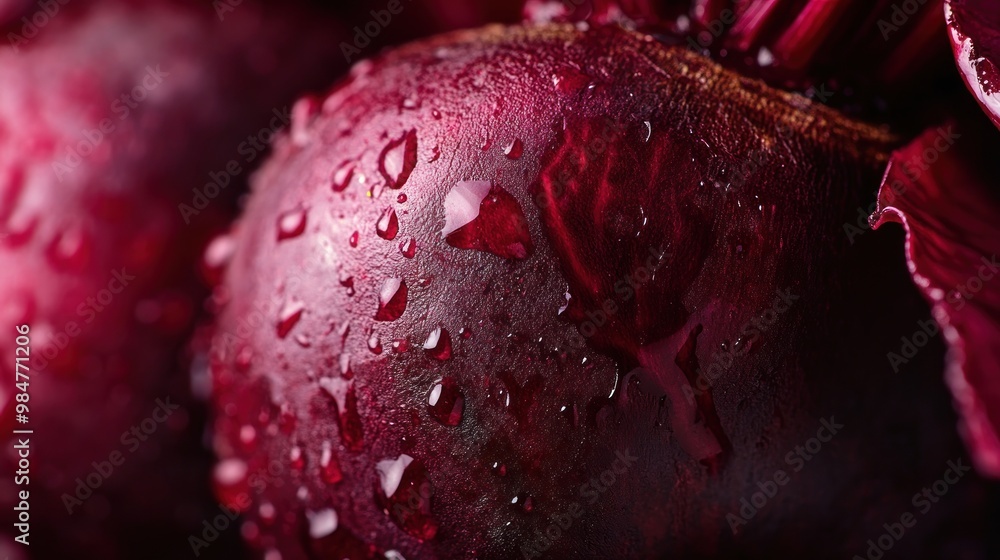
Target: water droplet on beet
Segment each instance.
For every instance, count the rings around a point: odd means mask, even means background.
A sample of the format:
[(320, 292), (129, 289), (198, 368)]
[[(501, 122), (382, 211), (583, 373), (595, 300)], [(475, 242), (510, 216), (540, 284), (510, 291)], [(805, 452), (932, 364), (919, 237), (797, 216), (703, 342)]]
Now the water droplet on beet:
[(504, 407), (519, 420), (524, 421), (543, 385), (543, 379), (540, 374), (531, 374), (523, 385), (518, 383), (511, 372), (505, 371), (497, 375), (503, 384), (505, 390), (501, 391)]
[(0, 321), (3, 324), (23, 324), (30, 323), (34, 320), (37, 305), (34, 297), (30, 294), (23, 291), (19, 291), (9, 295), (0, 302)]
[(491, 184), (487, 181), (460, 181), (452, 188), (446, 196), (444, 203), (445, 225), (442, 231), (442, 237), (446, 237), (455, 231), (472, 222), (479, 216), (481, 203), (490, 192)]
[(264, 524), (270, 525), (276, 518), (276, 508), (269, 502), (262, 502), (258, 508), (258, 513), (259, 517)]
[(332, 447), (329, 441), (325, 441), (323, 444), (319, 466), (320, 466), (320, 473), (322, 480), (328, 484), (337, 484), (342, 480), (343, 476), (339, 461), (333, 452)]
[(295, 445), (290, 449), (289, 456), (290, 467), (294, 471), (301, 471), (305, 466), (305, 457), (302, 449), (299, 445)]
[(214, 238), (205, 251), (203, 261), (207, 274), (214, 279), (213, 283), (217, 281), (222, 269), (224, 269), (228, 264), (236, 250), (236, 242), (233, 236), (225, 234)]
[(0, 229), (4, 230), (4, 235), (0, 235), (0, 244), (9, 248), (15, 248), (23, 246), (33, 238), (39, 221), (38, 216), (34, 215), (30, 216), (21, 215), (10, 218), (7, 222), (6, 226)]
[(442, 118), (442, 115), (440, 111), (436, 109), (433, 109), (431, 114), (434, 119), (438, 120)]
[(733, 344), (733, 350), (734, 354), (741, 355), (750, 352), (754, 347), (758, 337), (744, 337), (742, 336), (737, 338)]
[(353, 162), (348, 161), (343, 163), (334, 170), (331, 175), (331, 187), (334, 192), (343, 192), (349, 185), (354, 176), (355, 168)]
[(397, 202), (401, 204), (406, 203), (408, 199), (407, 195), (404, 193), (400, 193), (397, 197)]
[(333, 399), (340, 431), (341, 441), (348, 450), (359, 451), (363, 448), (363, 427), (357, 407), (357, 398), (353, 381), (341, 378), (322, 378), (319, 383), (321, 388)]
[(396, 339), (392, 344), (393, 351), (397, 353), (404, 353), (408, 351), (409, 347), (409, 342), (405, 339)]
[(240, 430), (239, 435), (240, 442), (248, 449), (252, 449), (256, 440), (256, 431), (254, 427), (250, 425), (243, 425)]
[(422, 541), (430, 540), (437, 534), (438, 524), (431, 514), (431, 500), (433, 490), (426, 471), (421, 462), (406, 454), (401, 454), (398, 458), (384, 460), (377, 463), (375, 469), (378, 479), (375, 491), (376, 503), (391, 520), (408, 534)]
[(253, 521), (246, 520), (240, 524), (240, 534), (246, 543), (253, 547), (259, 547), (260, 530), (258, 525)]
[(446, 426), (456, 426), (461, 422), (464, 405), (464, 397), (454, 379), (450, 377), (446, 377), (437, 381), (431, 389), (428, 398), (428, 411), (431, 417)]
[(336, 512), (332, 508), (328, 508), (315, 512), (307, 511), (306, 514), (309, 524), (309, 534), (312, 539), (320, 539), (332, 534), (338, 528), (338, 518)]
[(577, 92), (589, 84), (589, 77), (580, 70), (569, 66), (560, 67), (553, 77), (553, 83), (560, 92), (567, 94)]
[(556, 315), (561, 315), (568, 309), (570, 302), (572, 298), (571, 294), (568, 291), (564, 293), (565, 303), (561, 305)]
[(375, 320), (389, 322), (397, 320), (402, 315), (406, 308), (408, 290), (404, 280), (397, 278), (390, 278), (384, 281), (379, 293), (379, 298), (378, 309), (375, 316)]
[(416, 164), (417, 156), (417, 137), (414, 129), (406, 132), (399, 138), (386, 145), (380, 155), (380, 172), (386, 180), (390, 188), (399, 189), (405, 184)]
[(54, 237), (48, 248), (48, 255), (51, 262), (58, 268), (62, 270), (72, 269), (79, 270), (86, 266), (90, 259), (91, 245), (90, 237), (82, 227), (76, 226), (63, 230)]
[(286, 403), (281, 406), (278, 422), (278, 425), (281, 431), (286, 434), (290, 434), (294, 431), (297, 424), (297, 417), (289, 405)]
[(882, 211), (876, 211), (868, 216), (867, 220), (870, 228), (874, 228), (877, 224), (882, 215)]
[(372, 331), (368, 339), (367, 344), (369, 350), (374, 354), (378, 355), (382, 353), (383, 349), (379, 338), (376, 332)]
[(358, 246), (359, 237), (359, 233), (358, 231), (354, 231), (349, 238), (349, 243), (350, 247), (355, 248)]
[(295, 238), (301, 235), (305, 230), (307, 222), (307, 211), (302, 208), (298, 208), (286, 212), (279, 216), (278, 223), (278, 232), (277, 237), (278, 241)]
[(338, 279), (341, 285), (346, 288), (349, 296), (353, 296), (355, 292), (354, 285), (354, 280), (353, 276), (349, 275), (342, 271)]
[(507, 473), (507, 468), (505, 464), (501, 462), (497, 461), (492, 463), (491, 467), (491, 471), (496, 475), (500, 477), (505, 477)]
[(774, 61), (774, 56), (768, 48), (762, 46), (759, 51), (757, 57), (757, 64), (762, 67), (766, 67), (771, 65)]
[(533, 251), (533, 244), (522, 208), (512, 196), (501, 188), (484, 181), (463, 181), (456, 184), (446, 196), (444, 203), (445, 224), (442, 235), (450, 246), (462, 249), (471, 249), (489, 252), (504, 258), (524, 259)]
[(511, 504), (520, 507), (524, 512), (529, 513), (534, 510), (534, 502), (532, 497), (526, 493), (522, 492), (514, 497), (511, 501)]
[(249, 346), (243, 346), (238, 352), (235, 358), (234, 363), (237, 371), (244, 372), (248, 371), (250, 365), (253, 357), (253, 349)]
[(297, 146), (302, 147), (307, 145), (310, 139), (310, 128), (321, 111), (321, 101), (315, 96), (307, 95), (295, 102), (291, 111), (291, 123), (290, 136), (293, 142)]
[(412, 237), (408, 237), (400, 242), (399, 248), (402, 255), (406, 258), (413, 258), (415, 254), (416, 248), (416, 240)]
[(279, 315), (279, 319), (277, 325), (277, 333), (280, 338), (285, 338), (298, 322), (303, 314), (304, 306), (302, 303), (294, 301), (287, 301)]
[(346, 379), (350, 379), (353, 375), (351, 368), (350, 361), (350, 354), (345, 352), (340, 354), (339, 359), (339, 367), (340, 375)]
[(340, 324), (340, 326), (335, 330), (340, 337), (343, 342), (347, 337), (350, 331), (350, 321), (345, 321), (345, 322)]
[(452, 354), (451, 340), (450, 335), (446, 329), (439, 327), (431, 332), (424, 343), (423, 347), (428, 355), (434, 359), (442, 361), (450, 359)]
[(403, 454), (395, 459), (391, 459), (380, 461), (376, 466), (376, 473), (379, 479), (381, 494), (384, 498), (388, 499), (392, 498), (399, 487), (406, 469), (411, 465), (414, 460), (410, 455)]
[(520, 139), (516, 139), (506, 147), (505, 146), (504, 153), (509, 159), (516, 160), (522, 156), (523, 152), (523, 144)]
[[(232, 508), (237, 505), (243, 496), (244, 492), (248, 489), (247, 480), (248, 469), (247, 465), (242, 459), (231, 458), (218, 462), (213, 471), (213, 479), (216, 495), (221, 503)], [(237, 511), (242, 511), (242, 508), (236, 507)]]
[(390, 207), (385, 209), (381, 215), (376, 225), (376, 231), (379, 236), (380, 237), (387, 240), (393, 240), (397, 235), (399, 228), (398, 219), (394, 210)]

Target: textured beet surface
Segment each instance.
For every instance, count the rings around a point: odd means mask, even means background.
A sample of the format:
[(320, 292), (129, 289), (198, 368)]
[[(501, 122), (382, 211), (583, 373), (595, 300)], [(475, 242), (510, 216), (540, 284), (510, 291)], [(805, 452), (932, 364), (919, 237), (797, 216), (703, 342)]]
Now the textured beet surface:
[[(334, 46), (325, 46), (336, 24), (325, 24), (321, 34), (291, 9), (279, 17), (248, 1), (221, 22), (208, 5), (181, 2), (131, 2), (58, 3), (62, 10), (22, 43), (11, 45), (5, 31), (21, 32), (20, 19), (5, 28), (3, 48), (0, 48), (0, 340), (3, 355), (14, 356), (14, 325), (30, 324), (31, 550), (36, 558), (177, 558), (186, 549), (185, 534), (194, 531), (213, 506), (206, 482), (209, 465), (200, 444), (198, 423), (205, 415), (193, 400), (181, 354), (205, 292), (198, 281), (198, 255), (208, 237), (224, 227), (250, 166), (238, 149), (247, 136), (281, 123), (278, 118), (302, 90), (316, 87), (338, 75)], [(13, 359), (1, 366), (5, 383), (0, 387), (5, 473), (15, 472), (15, 451), (9, 438), (14, 420)], [(84, 503), (67, 512), (64, 497), (75, 496), (79, 482), (117, 450), (125, 459)], [(244, 166), (195, 216), (178, 211), (233, 158)], [(123, 432), (153, 416), (158, 400), (178, 406), (146, 441), (122, 441)], [(13, 476), (0, 480), (0, 499), (6, 511), (14, 506)], [(305, 70), (294, 60), (304, 52), (329, 71)]]
[[(846, 235), (844, 225), (863, 220), (895, 140), (883, 131), (846, 120), (827, 108), (726, 72), (706, 59), (611, 26), (481, 29), (411, 45), (355, 67), (350, 78), (322, 100), (309, 104), (258, 176), (244, 216), (222, 244), (235, 246), (216, 299), (224, 303), (215, 327), (212, 355), (217, 494), (245, 514), (244, 533), (261, 557), (304, 558), (508, 558), (544, 556), (554, 558), (851, 557), (908, 505), (912, 494), (941, 476), (948, 459), (964, 458), (940, 375), (943, 347), (932, 342), (900, 377), (884, 357), (929, 314), (910, 282), (894, 233)], [(972, 474), (898, 551), (908, 558), (937, 558), (954, 549), (981, 559), (983, 483)], [(726, 519), (779, 468), (791, 471), (785, 455), (817, 433), (824, 420), (845, 426), (749, 524)], [(552, 540), (539, 535), (568, 514), (573, 520)]]

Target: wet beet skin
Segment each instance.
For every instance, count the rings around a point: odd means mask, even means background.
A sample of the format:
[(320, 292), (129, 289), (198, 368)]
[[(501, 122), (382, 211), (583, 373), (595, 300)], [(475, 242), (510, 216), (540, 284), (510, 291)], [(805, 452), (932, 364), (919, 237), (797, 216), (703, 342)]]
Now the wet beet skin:
[[(829, 109), (723, 70), (705, 58), (614, 26), (547, 25), (461, 32), (411, 45), (355, 66), (350, 78), (321, 100), (302, 101), (293, 127), (256, 178), (246, 211), (224, 243), (234, 248), (216, 297), (225, 303), (215, 324), (212, 357), (217, 493), (240, 510), (261, 558), (280, 550), (281, 558), (588, 558), (848, 556), (863, 551), (872, 530), (907, 506), (911, 493), (940, 475), (946, 459), (963, 456), (951, 432), (954, 420), (939, 377), (942, 348), (933, 344), (909, 365), (905, 384), (886, 362), (884, 352), (926, 315), (891, 234), (844, 235), (870, 203), (895, 140), (880, 129), (847, 120)], [(935, 533), (939, 519), (899, 548), (934, 558), (955, 532), (978, 530), (972, 522)], [(747, 498), (784, 468), (793, 484), (748, 520), (735, 517)], [(829, 442), (796, 467), (794, 449), (819, 433)], [(957, 491), (941, 512), (976, 511), (974, 500)], [(923, 407), (911, 406), (916, 394), (928, 396)]]
[[(294, 95), (337, 77), (339, 51), (326, 45), (336, 24), (314, 25), (289, 5), (280, 16), (248, 0), (221, 22), (209, 4), (182, 2), (46, 2), (48, 14), (34, 1), (6, 23), (0, 54), (0, 301), (0, 350), (3, 354), (0, 417), (5, 451), (0, 459), (0, 505), (10, 513), (22, 489), (30, 492), (30, 550), (33, 558), (175, 558), (189, 550), (184, 539), (215, 507), (206, 483), (211, 465), (201, 443), (204, 406), (192, 398), (183, 351), (206, 293), (196, 265), (203, 245), (229, 221), (250, 167), (265, 156), (259, 134), (270, 136), (285, 123)], [(28, 484), (15, 483), (18, 460), (12, 428), (32, 428)], [(15, 339), (26, 324), (31, 357), (26, 386), (15, 388)], [(16, 423), (16, 392), (28, 387), (27, 425)], [(329, 63), (327, 74), (293, 61), (303, 55)], [(10, 541), (18, 533), (12, 522), (2, 527), (2, 542)], [(219, 552), (237, 540), (232, 533), (214, 548)], [(225, 171), (230, 159), (239, 163), (239, 172)], [(24, 33), (25, 21), (37, 24)]]

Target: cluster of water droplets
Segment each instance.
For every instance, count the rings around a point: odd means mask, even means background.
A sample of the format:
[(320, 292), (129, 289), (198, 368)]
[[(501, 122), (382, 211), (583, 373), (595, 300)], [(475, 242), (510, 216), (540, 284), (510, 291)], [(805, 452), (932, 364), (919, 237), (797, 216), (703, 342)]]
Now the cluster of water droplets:
[[(457, 249), (487, 251), (504, 259), (524, 259), (530, 254), (531, 244), (526, 228), (519, 232), (479, 229), (477, 220), (489, 219), (491, 224), (524, 221), (523, 211), (513, 197), (491, 181), (466, 180), (452, 184), (442, 205), (445, 225), (437, 242)], [(406, 453), (377, 462), (375, 502), (396, 525), (420, 541), (435, 537), (438, 526), (429, 506), (434, 489), (420, 460)], [(392, 353), (403, 354), (416, 345), (432, 362), (446, 362), (454, 356), (452, 333), (443, 324), (417, 335), (421, 343), (403, 338), (383, 342), (376, 325), (398, 321), (407, 311), (411, 291), (405, 274), (377, 279), (377, 297), (371, 326), (362, 331), (368, 351), (377, 357), (391, 347)], [(426, 158), (418, 157), (418, 132), (413, 129), (388, 137), (377, 157), (377, 173), (385, 182), (370, 187), (365, 194), (374, 201), (387, 189), (396, 191), (395, 204), (402, 206), (410, 199), (403, 190), (421, 162), (435, 163), (443, 154), (438, 146), (431, 147)], [(343, 351), (336, 366), (339, 374), (318, 377), (319, 388), (329, 399), (339, 427), (340, 445), (348, 451), (361, 451), (365, 441), (350, 355)], [(424, 407), (427, 415), (442, 426), (455, 427), (461, 423), (467, 402), (456, 378), (446, 375), (435, 380), (425, 393)], [(406, 213), (397, 206), (383, 205), (373, 225), (375, 243), (391, 242), (403, 259), (414, 259), (418, 252), (418, 239), (406, 233)], [(307, 461), (305, 448), (297, 444), (290, 448), (287, 460), (293, 471), (318, 469), (319, 479), (326, 485), (339, 485), (344, 478), (335, 443), (326, 439), (318, 453), (318, 461), (312, 465)], [(524, 418), (543, 380), (537, 373), (519, 385), (510, 373), (501, 374), (503, 407), (516, 418)], [(305, 511), (311, 548), (315, 550), (338, 535), (338, 542), (344, 539), (337, 513), (332, 507)], [(303, 235), (309, 225), (309, 207), (299, 206), (280, 214), (277, 224), (277, 241), (284, 244)], [(328, 175), (332, 193), (345, 193), (354, 185), (363, 185), (368, 180), (356, 160), (340, 161)], [(278, 313), (275, 332), (280, 340), (290, 336), (306, 311), (305, 306), (290, 293)], [(523, 157), (525, 146), (520, 138), (496, 139), (486, 135), (479, 148), (500, 150), (505, 158), (515, 161)], [(357, 292), (356, 279), (365, 277), (342, 267), (337, 273), (337, 282), (351, 297)], [(527, 514), (536, 508), (532, 496), (522, 492), (513, 497), (510, 503)], [(356, 249), (372, 230), (360, 228), (350, 233), (347, 245)], [(575, 427), (580, 419), (576, 404), (564, 406), (562, 412)], [(401, 110), (420, 110), (419, 100), (408, 98), (401, 103)], [(216, 247), (217, 261), (227, 260), (233, 251), (227, 246)], [(251, 446), (257, 437), (252, 427), (241, 434), (241, 441)], [(491, 470), (499, 477), (507, 476), (507, 465), (496, 461)], [(275, 517), (273, 505), (261, 504), (260, 517)], [(351, 325), (346, 322), (330, 328), (346, 338)], [(562, 88), (578, 86), (573, 76), (563, 76)], [(471, 336), (471, 330), (465, 326), (456, 333), (463, 341)], [(312, 342), (302, 333), (293, 337), (303, 347)], [(427, 287), (426, 278), (410, 278), (414, 286)], [(307, 501), (311, 493), (303, 486), (300, 498)], [(403, 558), (397, 552), (387, 551), (386, 558)], [(435, 119), (443, 118), (439, 110), (431, 110)], [(294, 431), (294, 413), (288, 413)]]

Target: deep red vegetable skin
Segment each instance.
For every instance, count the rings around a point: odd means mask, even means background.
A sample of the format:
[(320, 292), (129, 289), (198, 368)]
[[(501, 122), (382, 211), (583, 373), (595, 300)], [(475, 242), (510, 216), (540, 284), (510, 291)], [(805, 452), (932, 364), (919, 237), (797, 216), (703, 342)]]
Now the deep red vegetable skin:
[[(866, 532), (838, 524), (844, 507), (873, 524), (906, 508), (914, 486), (938, 476), (947, 457), (963, 456), (940, 377), (941, 346), (927, 347), (904, 383), (885, 361), (885, 352), (926, 313), (895, 251), (899, 237), (869, 234), (852, 248), (842, 226), (854, 222), (879, 179), (894, 140), (884, 132), (851, 122), (807, 100), (738, 77), (685, 50), (670, 50), (616, 27), (541, 26), (528, 29), (492, 27), (424, 41), (362, 64), (296, 125), (304, 134), (284, 139), (254, 182), (254, 192), (228, 243), (236, 245), (219, 292), (225, 303), (216, 322), (212, 357), (219, 498), (235, 507), (249, 495), (244, 512), (260, 557), (279, 551), (284, 559), (392, 557), (395, 550), (408, 559), (533, 557), (539, 533), (579, 502), (588, 503), (543, 553), (550, 557), (743, 557), (803, 554), (833, 558), (864, 551)], [(734, 535), (726, 516), (785, 463), (784, 456), (832, 415), (851, 428), (797, 476), (795, 487)], [(977, 498), (958, 489), (947, 514), (966, 521), (934, 542), (918, 536), (899, 546), (915, 558), (934, 558), (956, 533), (981, 531)], [(720, 348), (735, 348), (740, 353), (711, 387), (690, 401), (685, 396)], [(579, 496), (581, 487), (623, 458), (637, 459), (593, 505)], [(740, 331), (755, 318), (776, 307), (784, 310), (765, 333)], [(638, 283), (628, 298), (615, 290), (626, 277)], [(751, 155), (762, 157), (759, 168), (738, 171)], [(921, 440), (920, 460), (901, 452)], [(605, 308), (603, 325), (585, 326)], [(467, 225), (460, 210), (479, 210)]]
[[(196, 264), (207, 239), (225, 227), (252, 164), (238, 146), (265, 128), (284, 126), (282, 114), (302, 91), (328, 83), (346, 63), (329, 40), (340, 33), (338, 24), (304, 17), (302, 10), (285, 4), (280, 15), (247, 0), (220, 21), (210, 4), (181, 2), (55, 3), (61, 10), (30, 35), (23, 35), (21, 16), (6, 22), (0, 54), (0, 268), (0, 348), (4, 383), (0, 389), (4, 450), (0, 470), (9, 474), (17, 470), (11, 428), (31, 428), (30, 489), (31, 551), (38, 558), (175, 558), (191, 552), (184, 537), (218, 509), (207, 489), (209, 461), (201, 443), (204, 406), (193, 399), (182, 351), (206, 293)], [(28, 425), (15, 424), (14, 367), (15, 325), (30, 325), (31, 368)], [(243, 167), (194, 216), (181, 211), (231, 159)], [(0, 503), (9, 513), (18, 501), (13, 475), (0, 480)], [(148, 419), (161, 419), (150, 436), (123, 441), (123, 433)], [(95, 474), (95, 464), (107, 464), (114, 452), (124, 459), (109, 475)], [(214, 549), (222, 554), (239, 536), (230, 533)], [(91, 474), (101, 483), (96, 490), (77, 488)], [(2, 530), (11, 539), (15, 530), (9, 522)]]

